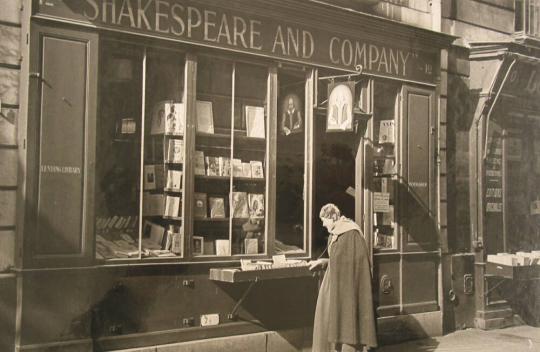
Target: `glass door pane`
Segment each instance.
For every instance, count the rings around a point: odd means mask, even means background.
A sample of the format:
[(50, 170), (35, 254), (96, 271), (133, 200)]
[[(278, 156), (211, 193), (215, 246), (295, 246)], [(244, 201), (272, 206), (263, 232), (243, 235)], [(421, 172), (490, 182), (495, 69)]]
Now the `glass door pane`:
[(396, 163), (397, 127), (397, 99), (400, 87), (399, 85), (391, 82), (377, 81), (374, 86), (373, 133), (373, 155), (371, 197), (373, 212), (373, 249), (397, 249), (398, 245), (397, 234), (397, 191), (398, 179)]

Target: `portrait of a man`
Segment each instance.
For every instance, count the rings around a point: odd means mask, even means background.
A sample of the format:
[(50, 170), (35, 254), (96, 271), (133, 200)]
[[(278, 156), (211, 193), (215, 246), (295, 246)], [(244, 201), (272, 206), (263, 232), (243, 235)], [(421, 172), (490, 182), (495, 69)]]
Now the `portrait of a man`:
[(286, 136), (295, 133), (301, 132), (303, 128), (303, 117), (301, 112), (302, 108), (301, 102), (299, 97), (295, 94), (287, 94), (283, 100), (282, 107), (282, 115), (280, 127), (280, 132)]

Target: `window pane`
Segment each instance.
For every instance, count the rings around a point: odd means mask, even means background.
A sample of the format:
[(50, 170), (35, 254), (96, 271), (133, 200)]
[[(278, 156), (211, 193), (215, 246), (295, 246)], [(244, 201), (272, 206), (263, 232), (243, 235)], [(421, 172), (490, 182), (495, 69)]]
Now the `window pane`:
[(290, 253), (301, 252), (305, 251), (304, 244), (305, 205), (304, 197), (305, 165), (305, 145), (306, 141), (305, 122), (305, 74), (282, 70), (278, 74), (279, 93), (278, 106), (277, 166), (276, 193), (276, 233), (275, 252), (280, 253)]
[(185, 150), (184, 145), (185, 119), (184, 105), (182, 100), (184, 79), (184, 59), (183, 54), (171, 51), (147, 49), (146, 64), (145, 100), (145, 128), (144, 147), (142, 248), (144, 257), (168, 257), (183, 256), (184, 241), (183, 237), (184, 171)]
[(231, 254), (230, 227), (230, 213), (229, 198), (231, 185), (230, 178), (232, 167), (231, 155), (232, 101), (233, 62), (202, 56), (197, 59), (197, 104), (196, 108), (197, 132), (195, 142), (196, 155), (194, 164), (195, 182), (194, 207), (194, 229), (192, 241), (192, 255), (228, 256)]
[(266, 107), (268, 68), (238, 62), (235, 66), (235, 104), (234, 137), (232, 164), (233, 187), (231, 196), (232, 226), (232, 254), (261, 254), (265, 252), (265, 228), (267, 209), (266, 174), (266, 142), (268, 133)]
[(375, 249), (396, 249), (398, 244), (396, 214), (397, 216), (397, 191), (396, 187), (398, 182), (396, 164), (397, 120), (397, 110), (396, 103), (399, 89), (399, 85), (389, 82), (375, 82), (374, 91), (373, 136), (373, 176), (372, 193), (373, 215), (373, 245)]
[(134, 46), (112, 42), (105, 42), (102, 47), (99, 94), (100, 109), (97, 124), (96, 183), (96, 258), (104, 259), (139, 257), (139, 239), (138, 230), (140, 174), (140, 142), (142, 91), (142, 51)]

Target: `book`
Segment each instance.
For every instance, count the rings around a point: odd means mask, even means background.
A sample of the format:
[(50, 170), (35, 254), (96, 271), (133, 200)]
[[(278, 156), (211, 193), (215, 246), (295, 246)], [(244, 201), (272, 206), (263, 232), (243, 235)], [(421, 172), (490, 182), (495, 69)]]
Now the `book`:
[(183, 140), (175, 139), (169, 139), (167, 159), (169, 163), (183, 163), (184, 159), (184, 144)]
[(143, 190), (154, 190), (162, 188), (164, 184), (164, 169), (163, 165), (144, 165), (144, 181)]
[(184, 112), (184, 104), (180, 103), (173, 103), (172, 101), (164, 103), (165, 119), (165, 133), (173, 135), (183, 135), (184, 131), (184, 118), (183, 120)]
[(148, 192), (143, 192), (143, 216), (162, 216), (164, 213), (164, 208), (165, 202), (163, 194), (152, 194)]
[(255, 194), (251, 193), (248, 195), (249, 209), (249, 214), (251, 218), (264, 218), (265, 211), (264, 198), (264, 194)]
[(382, 174), (387, 175), (393, 174), (396, 172), (395, 167), (395, 163), (394, 159), (392, 159), (386, 158), (388, 159), (384, 159), (384, 162), (382, 170)]
[(200, 236), (193, 236), (192, 239), (192, 253), (194, 256), (199, 255), (203, 255), (204, 253), (204, 237)]
[(379, 143), (387, 143), (392, 144), (395, 142), (394, 133), (394, 120), (382, 120), (380, 121), (379, 130)]
[(202, 176), (206, 175), (205, 160), (204, 152), (202, 151), (195, 151), (194, 160), (194, 171), (195, 175), (202, 175)]
[(221, 256), (229, 256), (230, 254), (229, 246), (230, 247), (229, 242), (230, 244), (229, 240), (225, 240), (219, 239), (215, 241), (216, 249), (216, 255)]
[(183, 256), (184, 237), (182, 233), (183, 232), (174, 232), (172, 238), (171, 248), (171, 252), (178, 255)]
[(166, 231), (164, 227), (161, 226), (150, 221), (146, 221), (144, 222), (143, 231), (143, 236), (147, 238), (152, 243), (161, 247), (161, 246), (163, 242)]
[(256, 178), (264, 178), (264, 172), (263, 165), (261, 161), (250, 161), (251, 171), (251, 177)]
[(224, 198), (220, 197), (209, 197), (208, 204), (209, 202), (210, 214), (210, 218), (225, 218), (225, 203)]
[(167, 181), (166, 188), (170, 190), (180, 191), (182, 188), (182, 175), (183, 175), (182, 171), (174, 170), (168, 170), (167, 175)]
[(169, 230), (167, 231), (166, 232), (166, 241), (164, 246), (163, 249), (168, 250), (170, 250), (172, 245), (173, 234), (174, 233)]
[(245, 238), (244, 241), (245, 254), (258, 254), (258, 239), (254, 238)]
[(394, 209), (393, 205), (388, 205), (388, 211), (382, 213), (382, 217), (380, 225), (387, 226), (393, 226), (394, 218)]
[(235, 157), (232, 161), (233, 176), (236, 177), (243, 177), (243, 170), (242, 163), (241, 159), (237, 159)]
[(170, 196), (166, 196), (165, 209), (164, 215), (170, 217), (179, 217), (180, 213), (181, 199), (180, 197)]
[(197, 101), (196, 104), (197, 129), (197, 132), (207, 133), (214, 134), (213, 113), (212, 106), (212, 102), (208, 101)]
[(232, 192), (232, 201), (231, 205), (232, 209), (232, 218), (248, 218), (249, 216), (248, 201), (248, 197), (246, 192)]
[(203, 251), (204, 255), (214, 255), (216, 254), (215, 245), (215, 241), (209, 240), (205, 240), (203, 243)]
[(153, 106), (150, 133), (152, 135), (163, 134), (165, 131), (165, 102), (160, 102)]
[(253, 106), (245, 105), (245, 112), (247, 132), (247, 137), (258, 138), (265, 138), (264, 110), (264, 107)]
[(243, 170), (242, 177), (250, 178), (252, 177), (251, 168), (251, 164), (248, 162), (242, 162), (242, 168)]
[(194, 213), (194, 217), (199, 218), (207, 218), (207, 197), (206, 193), (194, 193), (194, 207), (195, 205)]
[(231, 162), (229, 157), (219, 157), (219, 175), (222, 176), (227, 176), (227, 177), (231, 175)]
[(206, 165), (206, 175), (211, 176), (220, 176), (219, 157), (207, 156), (205, 157)]

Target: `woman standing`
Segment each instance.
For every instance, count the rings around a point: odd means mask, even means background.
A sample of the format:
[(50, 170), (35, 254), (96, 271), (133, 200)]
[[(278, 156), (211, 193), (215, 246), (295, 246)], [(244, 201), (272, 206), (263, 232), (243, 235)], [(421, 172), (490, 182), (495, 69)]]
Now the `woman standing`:
[(363, 347), (371, 348), (377, 346), (371, 286), (371, 278), (369, 254), (365, 240), (359, 227), (356, 223), (340, 214), (340, 210), (333, 204), (327, 204), (322, 207), (319, 215), (324, 227), (329, 231), (328, 249), (329, 259), (323, 258), (310, 262), (310, 271), (328, 266), (319, 292), (315, 316), (312, 352), (347, 351), (362, 351)]

